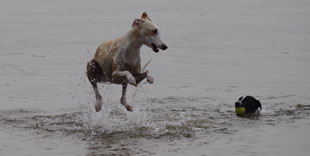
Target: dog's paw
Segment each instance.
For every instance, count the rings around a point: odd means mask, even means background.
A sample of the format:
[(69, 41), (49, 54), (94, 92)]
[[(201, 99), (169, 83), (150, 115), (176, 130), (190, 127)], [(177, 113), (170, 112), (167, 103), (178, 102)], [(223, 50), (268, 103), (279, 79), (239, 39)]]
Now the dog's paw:
[(151, 84), (155, 83), (154, 82), (154, 78), (149, 74), (147, 74), (147, 82)]
[(102, 99), (100, 95), (99, 94), (96, 98), (96, 102), (95, 107), (96, 112), (99, 112), (101, 110), (102, 106)]
[(126, 99), (126, 97), (122, 96), (120, 100), (120, 102), (124, 107), (125, 105), (125, 107), (127, 111), (131, 111), (132, 113), (132, 107), (131, 106), (127, 104)]
[(135, 78), (131, 75), (129, 76), (127, 76), (128, 82), (130, 84), (136, 86), (137, 85), (136, 82)]
[(125, 105), (126, 110), (132, 112), (133, 110), (132, 106), (129, 105)]
[(102, 106), (102, 104), (100, 103), (96, 103), (95, 108), (96, 112), (99, 112), (101, 110)]

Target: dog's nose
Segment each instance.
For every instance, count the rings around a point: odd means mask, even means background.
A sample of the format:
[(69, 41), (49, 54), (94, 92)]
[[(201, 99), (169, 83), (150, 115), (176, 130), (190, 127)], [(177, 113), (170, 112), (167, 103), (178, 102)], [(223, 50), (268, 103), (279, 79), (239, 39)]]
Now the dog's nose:
[(166, 50), (168, 48), (167, 45), (163, 44), (161, 47), (162, 50)]

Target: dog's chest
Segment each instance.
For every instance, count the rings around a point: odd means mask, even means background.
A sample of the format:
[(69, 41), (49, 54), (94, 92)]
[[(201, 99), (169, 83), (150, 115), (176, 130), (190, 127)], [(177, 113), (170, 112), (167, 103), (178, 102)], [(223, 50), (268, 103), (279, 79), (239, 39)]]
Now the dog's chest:
[(138, 55), (134, 55), (130, 54), (132, 55), (128, 54), (130, 55), (127, 54), (126, 56), (126, 54), (122, 56), (121, 61), (123, 65), (125, 71), (126, 70), (132, 73), (133, 73), (137, 71), (137, 68), (141, 67), (140, 66), (140, 57), (139, 53)]
[(139, 55), (137, 56), (128, 56), (123, 58), (123, 63), (124, 61), (125, 66), (130, 66), (135, 67), (140, 64), (140, 56)]
[(121, 55), (120, 61), (121, 61), (125, 64), (131, 65), (135, 66), (136, 64), (140, 63), (140, 52), (138, 51), (133, 51), (127, 50), (121, 53)]

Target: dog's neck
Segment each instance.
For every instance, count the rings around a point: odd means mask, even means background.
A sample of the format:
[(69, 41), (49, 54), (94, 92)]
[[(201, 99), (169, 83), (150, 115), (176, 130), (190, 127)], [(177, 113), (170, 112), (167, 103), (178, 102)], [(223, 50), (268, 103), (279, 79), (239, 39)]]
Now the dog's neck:
[(133, 27), (125, 36), (126, 48), (128, 52), (140, 52), (140, 48), (142, 47), (143, 43), (142, 44), (140, 37), (141, 39), (141, 36), (139, 28), (135, 27)]

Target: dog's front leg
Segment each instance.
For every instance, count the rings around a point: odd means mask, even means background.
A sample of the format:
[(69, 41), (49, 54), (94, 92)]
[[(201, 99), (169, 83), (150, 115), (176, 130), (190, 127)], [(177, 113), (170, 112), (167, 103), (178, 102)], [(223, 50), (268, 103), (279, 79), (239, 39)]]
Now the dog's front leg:
[[(114, 71), (112, 74), (112, 82), (115, 83), (122, 84), (120, 83), (125, 83), (125, 81), (128, 81), (128, 83), (135, 86), (137, 85), (136, 80), (133, 76), (129, 71)], [(126, 78), (125, 80), (123, 79)]]
[(147, 79), (147, 82), (151, 84), (155, 83), (154, 82), (154, 78), (149, 74), (149, 71), (146, 71), (147, 75), (146, 74)]
[(151, 84), (155, 81), (154, 80), (152, 76), (150, 75), (148, 71), (142, 73), (138, 73), (134, 74), (134, 76), (136, 80), (137, 84), (138, 84), (143, 80), (146, 78), (147, 78), (147, 82)]

